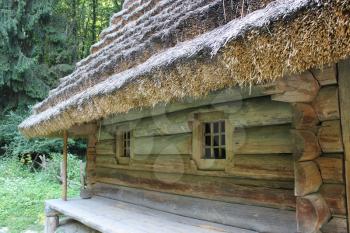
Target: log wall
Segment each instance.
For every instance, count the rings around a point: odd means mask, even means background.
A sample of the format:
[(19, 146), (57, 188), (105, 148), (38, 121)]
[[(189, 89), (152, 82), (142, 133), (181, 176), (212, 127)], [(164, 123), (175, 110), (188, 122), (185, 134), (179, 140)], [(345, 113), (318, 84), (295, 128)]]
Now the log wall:
[[(101, 121), (101, 128), (96, 134), (96, 164), (94, 181), (98, 184), (109, 184), (222, 201), (255, 205), (283, 209), (297, 210), (299, 231), (307, 233), (322, 229), (322, 233), (344, 233), (347, 228), (346, 194), (344, 161), (337, 79), (337, 66), (331, 66), (323, 69), (305, 73), (293, 79), (281, 80), (274, 87), (253, 89), (250, 95), (233, 90), (217, 93), (217, 99), (212, 94), (208, 99), (175, 104), (123, 115)], [(225, 162), (229, 165), (224, 169), (202, 170), (197, 167), (192, 155), (192, 120), (194, 115), (208, 112), (220, 112), (233, 125), (233, 159)], [(132, 129), (133, 153), (128, 164), (121, 164), (116, 156), (116, 143), (115, 134), (119, 127)]]
[[(295, 209), (293, 151), (291, 128), (292, 118), (292, 106), (288, 103), (272, 101), (270, 95), (267, 93), (258, 97), (229, 100), (225, 102), (195, 106), (192, 102), (191, 109), (184, 104), (183, 109), (170, 113), (148, 115), (130, 121), (116, 122), (111, 120), (103, 122), (101, 131), (97, 133), (96, 156), (96, 182), (106, 184), (112, 184), (163, 192), (204, 198), (235, 203), (242, 203), (286, 209)], [(192, 158), (192, 126), (191, 121), (195, 113), (222, 112), (227, 120), (234, 125), (233, 140), (235, 160), (227, 162), (229, 168), (225, 170), (199, 170)], [(115, 133), (120, 125), (129, 127), (133, 132), (133, 148), (134, 154), (128, 165), (119, 164), (116, 155)]]

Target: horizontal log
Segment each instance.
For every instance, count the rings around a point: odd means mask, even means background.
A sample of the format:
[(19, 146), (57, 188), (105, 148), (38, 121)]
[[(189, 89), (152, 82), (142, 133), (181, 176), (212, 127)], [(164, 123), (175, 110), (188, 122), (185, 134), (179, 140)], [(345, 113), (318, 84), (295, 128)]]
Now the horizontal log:
[(183, 173), (189, 171), (191, 168), (191, 159), (190, 155), (139, 155), (137, 153), (131, 161), (130, 165), (134, 168), (139, 168), (140, 170), (161, 171), (175, 171), (179, 173)]
[(321, 228), (321, 232), (324, 233), (348, 233), (347, 226), (347, 219), (345, 218), (337, 217), (333, 217), (328, 223), (324, 224), (325, 225)]
[(134, 120), (142, 118), (160, 115), (173, 112), (180, 111), (187, 109), (227, 102), (238, 101), (245, 99), (263, 96), (267, 96), (272, 94), (281, 93), (284, 91), (278, 89), (275, 84), (270, 84), (266, 85), (253, 86), (252, 88), (248, 87), (241, 88), (237, 87), (214, 92), (205, 97), (201, 98), (185, 98), (178, 102), (170, 104), (159, 104), (152, 108), (146, 108), (141, 111), (138, 109), (132, 110), (127, 113), (116, 114), (115, 116), (103, 120), (101, 125), (109, 125), (122, 122)]
[(327, 203), (333, 215), (346, 215), (346, 196), (345, 185), (339, 184), (323, 184), (320, 189), (320, 193), (323, 197)]
[(192, 134), (176, 134), (178, 135), (164, 136), (146, 137), (134, 138), (134, 153), (142, 155), (160, 154), (173, 155), (183, 155), (192, 153), (191, 146), (192, 148)]
[(324, 153), (344, 152), (343, 151), (343, 146), (341, 132), (340, 121), (338, 120), (334, 120), (336, 121), (327, 121), (323, 122), (318, 132), (318, 140), (321, 148)]
[(237, 176), (247, 177), (259, 179), (288, 179), (292, 180), (294, 177), (294, 160), (291, 154), (277, 154), (265, 155), (262, 154), (258, 155), (234, 155), (234, 165), (230, 169), (226, 169), (226, 172), (233, 174)]
[(163, 193), (124, 187), (113, 185), (108, 185), (99, 183), (94, 186), (94, 192), (96, 195), (125, 202), (143, 206), (162, 211), (188, 217), (228, 225), (260, 232), (281, 233), (296, 233), (295, 212), (255, 206), (251, 206), (239, 204), (234, 204), (203, 199)]
[(101, 129), (97, 131), (96, 135), (97, 141), (112, 140), (114, 140), (116, 136), (116, 132), (112, 133), (108, 132), (105, 127), (102, 127)]
[[(241, 103), (236, 103), (236, 107), (228, 106), (228, 109), (225, 109), (229, 119), (236, 127), (251, 127), (258, 126), (279, 125), (284, 124), (291, 123), (293, 118), (292, 107), (290, 104), (281, 102), (271, 101), (270, 97), (262, 97), (249, 100), (246, 100)], [(216, 109), (220, 110), (224, 110), (221, 106), (212, 106)]]
[(100, 141), (96, 143), (96, 154), (101, 155), (114, 155), (116, 152), (116, 141), (114, 140), (103, 140), (105, 141)]
[(312, 193), (317, 192), (322, 184), (322, 179), (316, 163), (312, 161), (309, 161), (305, 162), (296, 162), (295, 165), (295, 195), (298, 196), (304, 196)]
[[(275, 125), (291, 123), (292, 119), (292, 109), (289, 103), (275, 102), (268, 97), (262, 97), (242, 101), (204, 106), (200, 108), (193, 108), (181, 111), (154, 116), (140, 119), (130, 122), (131, 128), (134, 129), (134, 136), (137, 137), (153, 136), (189, 133), (192, 131), (190, 121), (195, 113), (206, 113), (216, 111), (216, 112), (225, 113), (232, 123), (238, 126), (252, 127), (253, 126)], [(113, 134), (116, 130), (117, 125), (111, 125), (103, 127), (103, 131), (107, 131)]]
[(234, 141), (234, 154), (260, 154), (283, 153), (292, 153), (294, 145), (293, 144), (292, 136), (290, 132), (291, 126), (289, 125), (283, 125), (279, 126), (254, 127), (250, 128), (236, 128), (233, 135)]
[(311, 71), (322, 87), (323, 86), (337, 84), (337, 69), (336, 64), (331, 64), (333, 65), (328, 65), (318, 69), (312, 69)]
[(321, 152), (320, 146), (319, 146), (317, 137), (314, 132), (306, 130), (292, 130), (294, 146), (293, 154), (296, 161), (306, 161), (313, 160), (318, 157), (320, 156)]
[(294, 190), (294, 177), (292, 180), (289, 176), (287, 179), (282, 177), (278, 177), (273, 179), (267, 179), (260, 175), (254, 175), (251, 177), (239, 176), (222, 171), (206, 171), (196, 170), (192, 169), (186, 170), (186, 165), (184, 171), (178, 169), (174, 170), (175, 169), (169, 169), (169, 167), (154, 167), (148, 166), (140, 167), (131, 165), (127, 166), (116, 164), (109, 164), (103, 163), (105, 164), (97, 164), (97, 167), (101, 169), (101, 170), (106, 169), (114, 169), (122, 171), (137, 171), (141, 172), (164, 173), (175, 174), (200, 176), (211, 177), (216, 177), (220, 179), (223, 178), (230, 178), (234, 184), (246, 186), (256, 186), (277, 189), (283, 189)]
[(235, 184), (235, 178), (227, 178), (209, 177), (195, 176), (187, 175), (167, 174), (151, 172), (120, 170), (102, 168), (97, 168), (97, 181), (103, 183), (115, 184), (123, 186), (146, 189), (156, 191), (166, 192), (175, 194), (191, 196), (215, 200), (248, 204), (254, 204), (279, 208), (295, 208), (295, 198), (292, 190), (274, 189), (255, 186), (245, 186)]
[(117, 160), (115, 155), (108, 155), (98, 154), (96, 157), (96, 163), (97, 165), (102, 164), (117, 164)]
[(343, 183), (344, 181), (344, 173), (343, 160), (342, 158), (323, 156), (318, 158), (317, 157), (316, 161), (318, 165), (321, 172), (321, 175), (324, 183)]
[(313, 103), (314, 108), (317, 114), (320, 121), (335, 120), (339, 119), (340, 116), (339, 111), (338, 87), (336, 86), (328, 86), (321, 88), (321, 89), (314, 102)]
[(281, 94), (276, 94), (271, 96), (272, 100), (292, 103), (299, 102), (312, 102), (316, 96), (319, 90), (319, 85), (317, 81), (313, 76), (311, 72), (307, 71), (304, 73), (290, 77), (287, 77), (278, 81), (277, 84), (277, 89), (285, 91)]
[(302, 197), (298, 197), (296, 203), (297, 208), (297, 212), (298, 232), (308, 233), (312, 233), (319, 232), (319, 229), (329, 220), (331, 215), (327, 204), (323, 198), (320, 194), (312, 194)]

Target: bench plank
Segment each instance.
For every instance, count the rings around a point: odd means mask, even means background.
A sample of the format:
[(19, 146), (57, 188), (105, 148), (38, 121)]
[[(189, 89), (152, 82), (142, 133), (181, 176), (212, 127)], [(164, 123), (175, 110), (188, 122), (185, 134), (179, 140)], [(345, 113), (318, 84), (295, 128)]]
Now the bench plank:
[(67, 201), (57, 200), (50, 200), (46, 202), (46, 205), (55, 210), (82, 223), (87, 226), (104, 233), (152, 233), (156, 232), (173, 233), (181, 233), (185, 232), (198, 233), (257, 233), (253, 231), (232, 227), (194, 219), (151, 209), (123, 202), (100, 197), (94, 197), (91, 199), (75, 199)]

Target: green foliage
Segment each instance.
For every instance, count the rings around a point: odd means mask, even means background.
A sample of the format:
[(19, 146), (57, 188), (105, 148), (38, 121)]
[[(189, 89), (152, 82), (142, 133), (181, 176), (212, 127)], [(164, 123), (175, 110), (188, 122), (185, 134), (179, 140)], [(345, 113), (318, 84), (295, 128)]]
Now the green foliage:
[[(72, 53), (67, 43), (68, 39), (65, 32), (65, 25), (63, 16), (53, 13), (58, 1), (52, 0), (43, 1), (41, 0), (18, 0), (14, 1), (0, 1), (0, 93), (7, 93), (1, 96), (2, 100), (0, 105), (0, 109), (11, 109), (20, 105), (25, 105), (30, 104), (37, 100), (45, 98), (49, 89), (56, 85), (58, 78), (72, 71)], [(10, 106), (5, 103), (12, 102)]]
[[(14, 156), (20, 158), (25, 157), (26, 160), (28, 160), (27, 158), (35, 159), (42, 155), (47, 155), (54, 153), (61, 153), (62, 151), (63, 143), (62, 139), (57, 138), (53, 139), (37, 138), (28, 140), (21, 135), (17, 128), (18, 124), (24, 120), (29, 114), (25, 111), (21, 111), (19, 110), (15, 112), (11, 112), (1, 119), (0, 120), (0, 144), (5, 155), (10, 156)], [(83, 155), (85, 151), (86, 145), (84, 141), (79, 140), (75, 140), (69, 139), (69, 150), (76, 154)]]
[[(48, 199), (53, 199), (60, 198), (61, 192), (60, 183), (51, 181), (55, 178), (50, 174), (55, 174), (59, 160), (58, 155), (52, 155), (53, 159), (51, 163), (50, 160), (47, 165), (47, 169), (36, 172), (31, 172), (30, 166), (21, 165), (16, 158), (0, 158), (0, 227), (8, 227), (10, 233), (20, 233), (27, 229), (36, 230), (42, 233), (44, 220), (44, 201)], [(78, 196), (80, 186), (76, 185), (79, 181), (79, 162), (75, 156), (69, 156), (69, 169), (68, 167), (70, 181), (69, 184), (68, 193), (70, 197)]]

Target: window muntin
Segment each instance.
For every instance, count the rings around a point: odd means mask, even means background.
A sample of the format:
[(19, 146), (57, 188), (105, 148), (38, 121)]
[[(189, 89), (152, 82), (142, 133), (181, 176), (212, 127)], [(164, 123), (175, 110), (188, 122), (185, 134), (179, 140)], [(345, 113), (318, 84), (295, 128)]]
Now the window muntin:
[(204, 132), (203, 139), (203, 154), (202, 158), (205, 159), (226, 159), (226, 143), (225, 136), (226, 138), (225, 131), (225, 121), (216, 121), (212, 122), (204, 122), (203, 125), (204, 130), (202, 131)]

